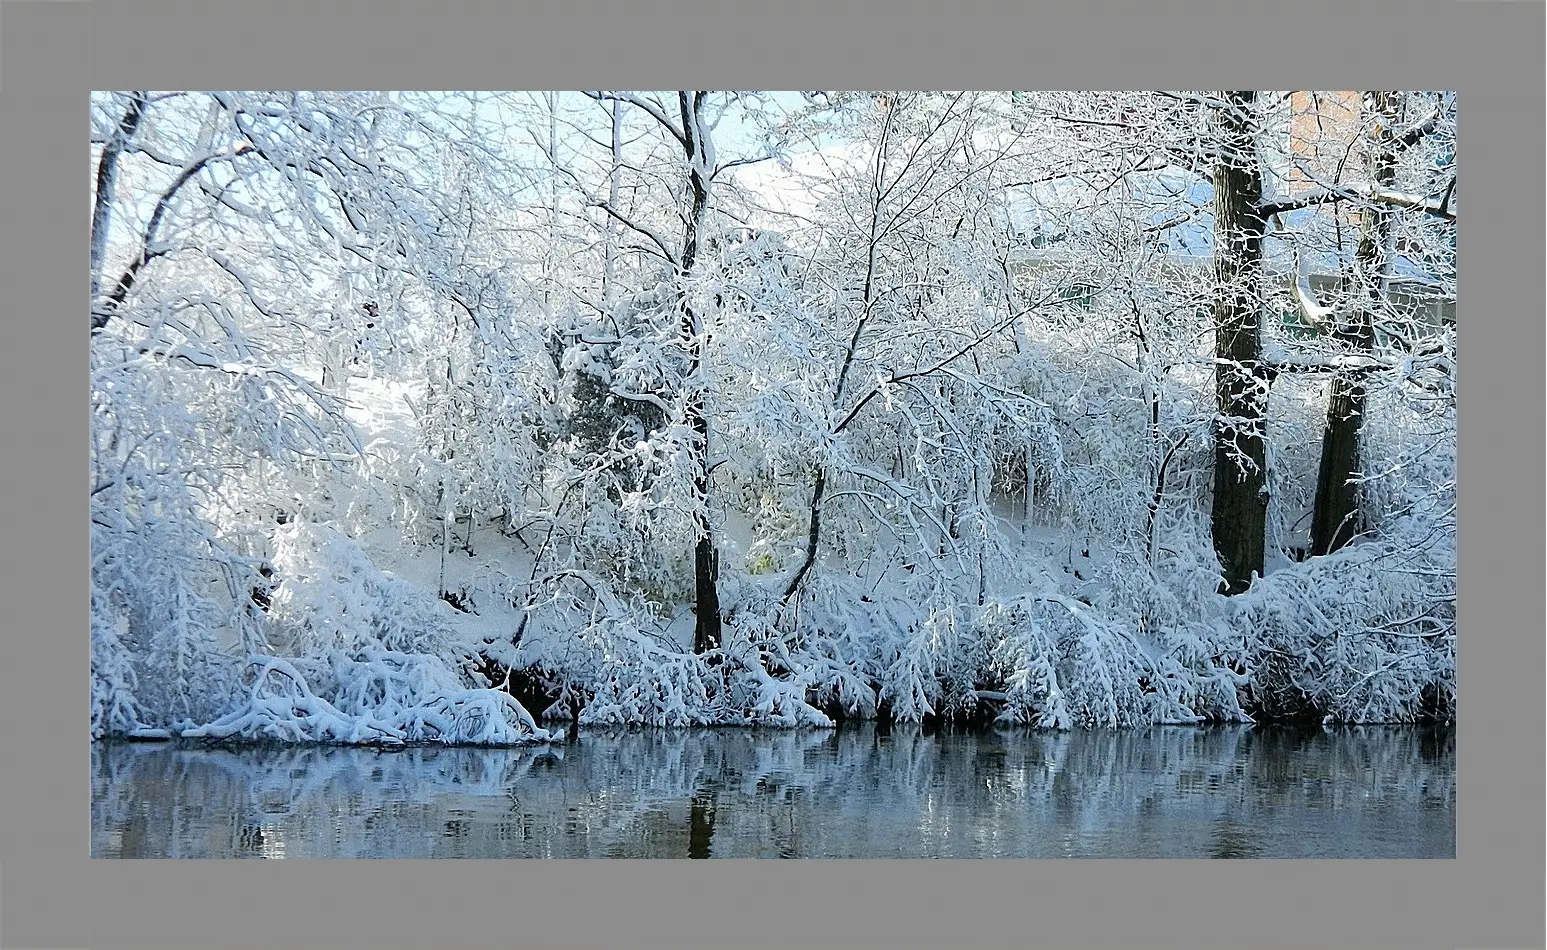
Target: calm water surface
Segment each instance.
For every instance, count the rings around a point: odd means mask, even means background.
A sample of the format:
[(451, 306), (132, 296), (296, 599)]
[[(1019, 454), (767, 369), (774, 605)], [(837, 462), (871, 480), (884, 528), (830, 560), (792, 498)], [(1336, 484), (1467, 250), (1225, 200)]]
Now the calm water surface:
[(1450, 858), (1455, 856), (1455, 743), (1453, 730), (1409, 728), (1166, 728), (1057, 734), (1015, 730), (930, 732), (865, 725), (825, 731), (581, 731), (579, 739), (551, 748), (500, 750), (423, 747), (392, 751), (315, 747), (206, 748), (182, 744), (96, 743), (91, 750), (93, 857), (839, 858), (1306, 857)]

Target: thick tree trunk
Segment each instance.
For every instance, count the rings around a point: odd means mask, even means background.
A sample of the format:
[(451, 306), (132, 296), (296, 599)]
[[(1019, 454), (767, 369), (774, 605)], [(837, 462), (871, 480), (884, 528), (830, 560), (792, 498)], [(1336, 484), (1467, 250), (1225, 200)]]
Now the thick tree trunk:
[[(1336, 376), (1332, 379), (1312, 522), (1310, 554), (1326, 555), (1346, 545), (1361, 529), (1357, 478), (1361, 468), (1361, 447), (1367, 395), (1361, 379)], [(1384, 296), (1381, 277), (1393, 213), (1389, 206), (1373, 203), (1361, 211), (1360, 237), (1356, 252), (1356, 288), (1365, 303), (1338, 325), (1336, 336), (1356, 353), (1368, 353), (1374, 346), (1374, 313)], [(1372, 176), (1377, 189), (1389, 188), (1395, 181), (1397, 158), (1391, 126), (1396, 99), (1393, 93), (1375, 92), (1366, 98), (1376, 112), (1372, 137)]]
[(1267, 403), (1268, 379), (1261, 358), (1260, 318), (1262, 307), (1260, 288), (1264, 223), (1258, 208), (1262, 199), (1262, 183), (1256, 155), (1250, 114), (1256, 94), (1250, 91), (1224, 92), (1225, 106), (1218, 111), (1221, 127), (1220, 156), (1214, 172), (1215, 238), (1215, 270), (1219, 286), (1215, 303), (1217, 417), (1215, 421), (1215, 465), (1212, 512), (1212, 536), (1223, 574), (1222, 593), (1243, 593), (1263, 570), (1267, 505), (1266, 456), (1263, 427)]
[(1317, 485), (1309, 552), (1312, 556), (1329, 554), (1347, 544), (1361, 528), (1359, 513), (1357, 475), (1359, 469), (1362, 421), (1365, 413), (1366, 391), (1361, 382), (1338, 377), (1332, 380)]

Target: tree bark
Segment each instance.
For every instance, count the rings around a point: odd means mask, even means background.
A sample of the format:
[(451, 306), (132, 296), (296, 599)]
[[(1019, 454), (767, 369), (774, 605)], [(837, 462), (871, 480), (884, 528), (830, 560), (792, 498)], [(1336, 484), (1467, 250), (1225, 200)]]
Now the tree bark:
[[(1325, 555), (1344, 547), (1362, 528), (1357, 480), (1361, 465), (1362, 430), (1366, 412), (1367, 393), (1361, 377), (1338, 374), (1332, 378), (1313, 513), (1310, 554)], [(1374, 315), (1383, 298), (1382, 273), (1393, 213), (1391, 207), (1373, 201), (1361, 211), (1360, 236), (1356, 251), (1355, 282), (1364, 303), (1336, 328), (1336, 336), (1357, 354), (1369, 353), (1375, 344)], [(1372, 133), (1371, 171), (1376, 191), (1390, 187), (1395, 181), (1397, 154), (1392, 128), (1396, 95), (1388, 92), (1373, 92), (1365, 98), (1375, 112)]]
[(1212, 534), (1223, 577), (1220, 592), (1231, 595), (1243, 592), (1263, 570), (1267, 505), (1266, 456), (1263, 426), (1267, 407), (1268, 376), (1262, 361), (1260, 329), (1263, 219), (1258, 209), (1262, 201), (1262, 182), (1255, 147), (1251, 114), (1255, 98), (1253, 91), (1226, 91), (1218, 115), (1221, 131), (1218, 160), (1214, 172), (1216, 298), (1215, 302), (1216, 374), (1215, 466), (1212, 511)]
[(691, 210), (686, 225), (678, 278), (678, 299), (682, 314), (682, 329), (692, 348), (688, 377), (689, 390), (685, 410), (685, 421), (695, 434), (698, 454), (694, 486), (699, 505), (695, 517), (698, 538), (694, 554), (696, 609), (694, 652), (701, 654), (717, 649), (721, 643), (722, 623), (718, 595), (715, 545), (710, 514), (709, 429), (704, 402), (705, 384), (702, 378), (703, 338), (700, 316), (693, 310), (687, 292), (687, 281), (696, 261), (700, 234), (706, 215), (710, 184), (706, 177), (706, 144), (698, 137), (705, 131), (698, 118), (706, 92), (678, 93), (692, 200)]
[(820, 534), (820, 513), (826, 485), (826, 470), (819, 467), (814, 481), (810, 511), (806, 552), (802, 563), (790, 580), (784, 592), (781, 603), (787, 603), (799, 588), (803, 580), (815, 562), (819, 548)]
[(95, 331), (105, 326), (107, 316), (96, 313), (96, 301), (100, 292), (101, 276), (110, 224), (111, 208), (116, 193), (118, 160), (142, 121), (147, 101), (144, 92), (134, 92), (117, 126), (104, 146), (98, 163), (91, 229), (90, 260), (90, 296), (92, 309), (91, 328)]

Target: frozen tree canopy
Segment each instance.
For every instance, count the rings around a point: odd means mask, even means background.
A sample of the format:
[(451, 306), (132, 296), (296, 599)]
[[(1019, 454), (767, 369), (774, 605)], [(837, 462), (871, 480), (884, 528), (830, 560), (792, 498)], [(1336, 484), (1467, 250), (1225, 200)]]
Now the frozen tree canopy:
[(518, 744), (553, 740), (574, 724), (827, 726), (851, 717), (995, 719), (1057, 729), (1290, 718), (1356, 722), (1451, 720), (1456, 698), (1456, 97), (1446, 92), (887, 93), (593, 92), (555, 94), (129, 91), (92, 95), (91, 382), (91, 734), (352, 743)]

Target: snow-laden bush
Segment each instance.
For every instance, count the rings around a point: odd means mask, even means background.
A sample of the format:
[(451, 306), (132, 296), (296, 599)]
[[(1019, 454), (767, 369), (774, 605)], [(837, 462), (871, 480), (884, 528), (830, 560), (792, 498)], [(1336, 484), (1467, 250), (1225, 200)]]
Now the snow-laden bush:
[[(781, 638), (794, 644), (793, 655), (789, 663), (812, 671), (815, 681), (811, 695), (814, 703), (824, 708), (837, 710), (845, 716), (866, 719), (875, 717), (879, 710), (878, 679), (878, 644), (898, 641), (900, 632), (919, 619), (916, 608), (897, 599), (874, 599), (857, 586), (827, 577), (815, 577), (808, 585), (805, 596), (795, 605), (798, 621), (792, 624), (794, 632)], [(766, 618), (776, 595), (768, 590), (764, 595), (769, 606), (763, 611)], [(757, 590), (750, 582), (745, 587)]]
[[(212, 722), (180, 732), (186, 738), (273, 740), (288, 742), (381, 743), (436, 740), (449, 744), (506, 746), (553, 739), (509, 693), (500, 690), (467, 688), (442, 664), (429, 657), (369, 649), (357, 658), (334, 653), (326, 663), (292, 663), (278, 657), (250, 657), (246, 700), (235, 709)], [(317, 670), (312, 682), (301, 669), (303, 665)], [(313, 690), (311, 682), (322, 684), (322, 693)]]
[(231, 671), (217, 641), (217, 630), (230, 630), (239, 637), (251, 632), (237, 595), (255, 571), (237, 556), (200, 513), (200, 487), (208, 491), (209, 468), (186, 461), (184, 443), (169, 432), (179, 414), (157, 404), (169, 394), (155, 392), (155, 376), (121, 368), (104, 374), (114, 382), (94, 395), (93, 490), (91, 497), (91, 721), (94, 736), (164, 728), (214, 715), (226, 699)]
[(1265, 714), (1276, 716), (1318, 716), (1340, 722), (1402, 722), (1454, 715), (1456, 691), (1454, 581), (1436, 564), (1414, 556), (1408, 546), (1374, 542), (1353, 545), (1336, 553), (1275, 572), (1232, 602), (1231, 625), (1250, 634), (1251, 703)]
[(110, 592), (102, 588), (95, 571), (92, 578), (91, 607), (91, 679), (90, 700), (91, 736), (96, 739), (108, 734), (128, 734), (142, 728), (143, 709), (135, 694), (137, 683), (133, 657), (126, 642), (129, 631), (128, 619), (122, 607), (111, 602)]
[[(635, 619), (622, 615), (599, 618), (575, 633), (574, 642), (584, 653), (584, 662), (589, 674), (583, 678), (591, 693), (578, 717), (582, 724), (636, 724), (673, 726), (714, 724), (721, 718), (712, 700), (717, 691), (714, 675), (703, 658), (674, 648), (646, 632)], [(580, 671), (570, 667), (563, 671), (571, 675)]]
[(725, 704), (742, 723), (768, 725), (830, 727), (834, 722), (809, 701), (820, 682), (839, 696), (847, 694), (855, 705), (862, 707), (866, 701), (857, 695), (852, 680), (832, 657), (815, 654), (798, 641), (792, 643), (776, 625), (777, 608), (769, 590), (751, 584), (731, 589), (729, 621), (725, 625), (721, 650), (727, 664), (723, 674)]
[(590, 572), (566, 571), (548, 580), (552, 595), (529, 610), (530, 622), (517, 648), (499, 652), (496, 660), (519, 668), (539, 670), (558, 686), (559, 696), (546, 715), (557, 717), (578, 714), (579, 724), (831, 726), (833, 721), (806, 700), (827, 667), (793, 655), (778, 639), (765, 614), (738, 609), (731, 599), (721, 649), (698, 656), (671, 639), (653, 608), (636, 593), (621, 593)]
[(1217, 593), (1218, 568), (1203, 525), (1178, 525), (1156, 566), (1130, 554), (1117, 557), (1097, 572), (1101, 583), (1091, 599), (1094, 612), (1110, 624), (1122, 625), (1143, 643), (1153, 666), (1142, 675), (1141, 687), (1148, 692), (1159, 723), (1202, 721), (1248, 722), (1251, 718), (1240, 702), (1239, 690), (1248, 682), (1248, 635), (1224, 621), (1228, 600)]
[(249, 682), (242, 704), (219, 719), (183, 735), (345, 742), (438, 740), (451, 743), (502, 745), (552, 738), (507, 691), (474, 687), (468, 657), (449, 637), (448, 607), (413, 585), (376, 568), (359, 544), (333, 528), (302, 522), (276, 529), (272, 562), (278, 583), (269, 603), (275, 642), (283, 645), (286, 656), (249, 657)]
[(993, 677), (1005, 685), (1005, 704), (999, 715), (1000, 720), (1060, 728), (1144, 725), (1168, 721), (1167, 710), (1154, 701), (1160, 695), (1149, 685), (1157, 678), (1155, 661), (1131, 632), (1109, 622), (1081, 602), (1057, 594), (1026, 596), (984, 608), (977, 621), (992, 644)]
[(303, 522), (284, 525), (274, 531), (272, 562), (278, 584), (271, 597), (270, 620), (295, 655), (317, 655), (336, 650), (350, 651), (368, 644), (403, 653), (445, 655), (448, 625), (445, 606), (413, 585), (376, 568), (360, 545), (334, 528)]
[[(875, 650), (881, 698), (899, 721), (916, 721), (931, 714), (953, 717), (971, 713), (982, 703), (996, 704), (998, 720), (1049, 728), (1108, 727), (1248, 719), (1235, 694), (1244, 677), (1229, 664), (1241, 662), (1221, 645), (1220, 625), (1131, 609), (1103, 609), (1061, 593), (1044, 591), (988, 600), (983, 606), (936, 609), (896, 635), (889, 646)], [(1151, 598), (1166, 607), (1166, 594), (1150, 576)], [(1148, 615), (1151, 628), (1124, 620)]]
[(1265, 716), (1316, 717), (1339, 722), (1400, 722), (1454, 718), (1456, 706), (1456, 592), (1457, 536), (1454, 363), (1442, 360), (1448, 349), (1436, 348), (1430, 356), (1406, 358), (1401, 372), (1372, 393), (1362, 436), (1362, 536), (1340, 551), (1273, 571), (1243, 596), (1231, 600), (1229, 623), (1246, 644), (1251, 683), (1245, 693)]
[(1005, 703), (996, 718), (1001, 722), (1029, 724), (1040, 728), (1069, 729), (1076, 723), (1060, 680), (1059, 667), (1060, 645), (1044, 626), (1035, 622), (1024, 604), (995, 604), (984, 610), (979, 618), (979, 626), (994, 644), (990, 655), (1004, 683)]
[[(270, 647), (284, 654), (251, 653), (240, 671), (208, 641), (224, 626), (206, 601), (206, 614), (181, 623), (175, 613), (145, 640), (136, 664), (126, 657), (125, 640), (158, 616), (151, 613), (162, 603), (189, 610), (175, 562), (168, 567), (172, 594), (137, 605), (156, 576), (152, 565), (132, 560), (143, 568), (134, 587), (114, 586), (114, 573), (105, 567), (94, 573), (93, 620), (93, 733), (143, 733), (151, 726), (169, 726), (185, 737), (344, 743), (440, 740), (448, 743), (506, 745), (552, 738), (507, 692), (473, 687), (462, 656), (448, 641), (443, 605), (408, 583), (377, 570), (356, 543), (331, 528), (293, 522), (275, 531), (274, 587), (267, 622)], [(166, 657), (171, 667), (148, 677), (143, 669), (144, 658)], [(147, 698), (173, 708), (157, 716), (146, 715)], [(141, 686), (147, 678), (159, 684), (154, 690)], [(202, 684), (198, 693), (184, 683)]]

